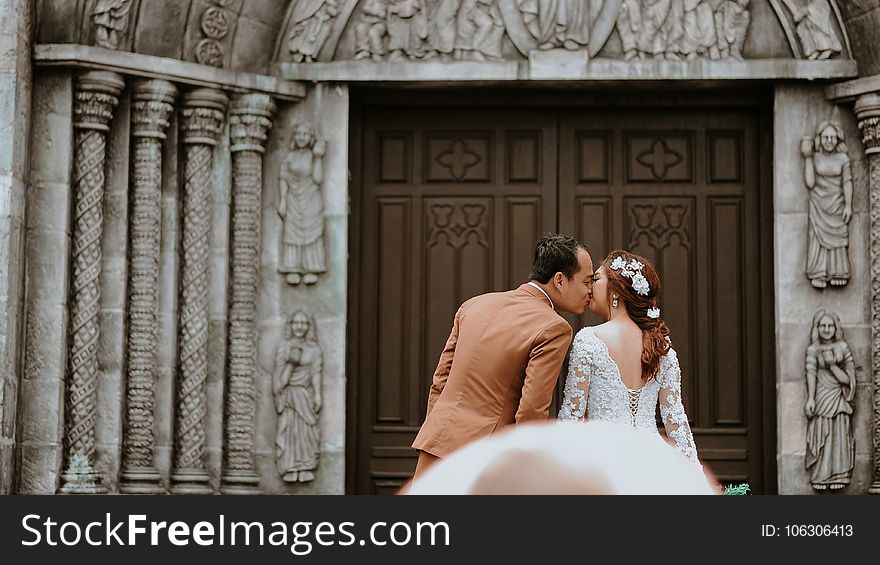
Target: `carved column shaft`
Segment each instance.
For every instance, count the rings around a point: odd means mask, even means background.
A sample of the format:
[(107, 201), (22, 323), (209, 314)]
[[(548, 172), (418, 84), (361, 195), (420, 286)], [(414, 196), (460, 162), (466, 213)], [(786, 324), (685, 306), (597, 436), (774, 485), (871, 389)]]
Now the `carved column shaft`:
[(182, 114), (182, 140), (185, 150), (181, 284), (179, 326), (179, 369), (177, 393), (174, 468), (171, 479), (176, 493), (211, 493), (204, 463), (207, 363), (208, 311), (208, 273), (212, 208), (212, 153), (220, 134), (228, 98), (220, 90), (201, 88), (184, 94)]
[(162, 146), (176, 91), (172, 84), (163, 80), (137, 81), (133, 87), (132, 135), (134, 139), (131, 220), (129, 302), (127, 353), (128, 376), (125, 432), (120, 490), (129, 493), (152, 493), (163, 492), (154, 460), (155, 440), (153, 431), (155, 400), (158, 290), (159, 270)]
[(105, 179), (106, 137), (113, 112), (124, 85), (123, 77), (111, 72), (94, 71), (78, 76), (74, 94), (75, 161), (74, 172), (74, 214), (72, 230), (72, 276), (70, 304), (70, 343), (66, 405), (66, 469), (63, 474), (61, 493), (99, 493), (105, 490), (95, 469), (96, 386), (98, 369), (97, 350), (99, 335), (100, 279), (102, 260), (100, 244), (103, 230), (103, 200)]
[(268, 95), (250, 94), (237, 97), (233, 103), (230, 120), (231, 149), (233, 162), (233, 192), (228, 367), (223, 483), (222, 491), (227, 494), (242, 494), (254, 491), (259, 479), (255, 472), (254, 455), (255, 373), (257, 362), (256, 306), (259, 282), (261, 194), (262, 186), (262, 155), (268, 132), (272, 125), (271, 117), (274, 110), (274, 104)]
[(870, 258), (872, 322), (872, 369), (873, 393), (873, 479), (868, 493), (880, 495), (880, 94), (874, 93), (861, 96), (856, 103), (855, 110), (858, 119), (866, 154), (869, 160), (870, 172), (869, 190), (870, 206)]

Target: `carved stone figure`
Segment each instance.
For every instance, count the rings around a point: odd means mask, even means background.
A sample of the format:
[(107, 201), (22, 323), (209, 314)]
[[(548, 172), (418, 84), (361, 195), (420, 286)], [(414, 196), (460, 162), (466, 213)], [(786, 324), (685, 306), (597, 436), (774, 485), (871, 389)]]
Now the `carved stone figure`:
[(670, 10), (670, 0), (642, 0), (641, 13), (641, 31), (637, 42), (640, 56), (650, 55), (656, 58), (663, 58), (666, 51), (667, 42), (664, 30), (664, 23)]
[(456, 19), (459, 8), (460, 0), (437, 0), (432, 6), (428, 20), (428, 43), (429, 49), (425, 57), (440, 56), (447, 60), (451, 58), (455, 48), (456, 38)]
[(355, 60), (370, 58), (376, 61), (381, 61), (385, 51), (383, 42), (387, 29), (386, 24), (387, 0), (366, 0), (362, 9), (363, 13), (362, 18), (355, 26)]
[(716, 31), (715, 13), (709, 0), (684, 0), (683, 33), (679, 49), (680, 53), (688, 58), (707, 57), (714, 59), (720, 59), (720, 53)]
[(852, 195), (853, 189), (851, 169), (843, 132), (839, 125), (833, 122), (825, 121), (820, 124), (814, 138), (804, 138), (801, 143), (801, 151), (805, 159), (804, 179), (809, 192), (809, 223), (806, 273), (814, 288), (825, 288), (829, 282), (832, 286), (844, 286), (850, 278), (850, 268), (848, 256), (848, 224), (852, 215)]
[(121, 38), (127, 26), (132, 0), (98, 0), (92, 12), (92, 20), (95, 25), (95, 42), (98, 46), (110, 49), (117, 49)]
[(590, 15), (590, 3), (582, 0), (516, 0), (516, 4), (522, 15), (525, 25), (529, 32), (537, 41), (538, 49), (547, 49), (563, 47), (569, 50), (577, 50), (588, 46), (589, 42), (592, 23)]
[(684, 27), (685, 13), (685, 0), (670, 0), (669, 8), (662, 26), (662, 34), (664, 38), (666, 58), (675, 60), (679, 59), (679, 53), (683, 52)]
[(387, 24), (389, 59), (399, 59), (405, 56), (414, 59), (424, 56), (424, 47), (423, 42), (427, 39), (428, 31), (428, 16), (424, 0), (390, 0), (387, 6)]
[(279, 344), (276, 351), (273, 378), (273, 389), (278, 417), (275, 445), (277, 470), (285, 482), (307, 482), (314, 479), (314, 471), (318, 466), (320, 451), (320, 435), (319, 414), (322, 403), (322, 386), (323, 354), (318, 341), (314, 318), (299, 309), (288, 320), (285, 337)]
[(621, 40), (625, 60), (631, 60), (635, 58), (639, 55), (638, 45), (639, 37), (642, 26), (641, 3), (639, 0), (623, 0), (619, 11), (616, 26)]
[(811, 333), (811, 344), (807, 347), (805, 367), (807, 391), (805, 410), (807, 422), (805, 467), (811, 472), (812, 487), (817, 490), (840, 489), (850, 483), (854, 464), (854, 439), (851, 419), (856, 388), (854, 360), (850, 348), (844, 338), (844, 332), (838, 316), (821, 308), (813, 318)]
[(455, 59), (496, 60), (502, 58), (502, 41), (505, 32), (504, 23), (499, 9), (496, 0), (464, 0), (456, 17)]
[(809, 59), (825, 59), (842, 50), (842, 46), (835, 33), (832, 23), (831, 8), (827, 0), (783, 0), (791, 12), (796, 25), (796, 32), (800, 41), (805, 57)]
[(323, 179), (323, 159), (326, 149), (326, 142), (318, 139), (309, 123), (300, 123), (295, 128), (290, 151), (282, 164), (279, 176), (279, 192), (278, 211), (283, 221), (282, 254), (279, 272), (285, 274), (287, 282), (295, 285), (301, 283), (312, 284), (318, 281), (318, 274), (326, 271), (324, 240), (323, 204), (321, 190)]
[(300, 0), (294, 8), (291, 18), (292, 31), (288, 43), (288, 48), (294, 62), (311, 62), (317, 59), (319, 53), (330, 32), (333, 21), (339, 13), (338, 0)]
[(742, 51), (751, 19), (748, 9), (750, 0), (722, 0), (715, 12), (715, 21), (718, 49), (722, 58), (743, 59)]

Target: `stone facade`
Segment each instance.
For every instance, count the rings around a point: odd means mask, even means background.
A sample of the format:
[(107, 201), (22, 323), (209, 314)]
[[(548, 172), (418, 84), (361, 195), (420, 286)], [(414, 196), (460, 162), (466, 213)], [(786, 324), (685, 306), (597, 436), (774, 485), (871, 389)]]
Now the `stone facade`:
[[(876, 33), (880, 12), (872, 2), (757, 0), (687, 2), (605, 1), (597, 12), (541, 13), (543, 3), (482, 0), (131, 0), (122, 2), (5, 0), (2, 72), (5, 160), (0, 166), (0, 266), (0, 493), (117, 492), (341, 494), (346, 491), (347, 460), (354, 457), (347, 385), (349, 261), (349, 228), (361, 210), (350, 210), (350, 139), (358, 124), (350, 114), (351, 91), (373, 81), (436, 90), (484, 84), (500, 89), (524, 82), (537, 100), (545, 89), (602, 86), (617, 93), (650, 88), (660, 80), (680, 90), (758, 80), (773, 96), (766, 109), (772, 117), (772, 233), (773, 326), (775, 383), (776, 490), (784, 494), (813, 493), (808, 469), (805, 359), (813, 316), (820, 308), (837, 314), (852, 355), (856, 383), (852, 403), (853, 471), (844, 493), (880, 492), (880, 230), (880, 157), (876, 147), (880, 61)], [(826, 120), (839, 124), (851, 173), (852, 199), (848, 230), (848, 284), (817, 289), (804, 274), (810, 226), (809, 198), (801, 145)], [(301, 309), (311, 317), (321, 358), (319, 390), (290, 381), (319, 405), (303, 434), (317, 433), (316, 463), (295, 481), (279, 464), (278, 354), (290, 316)], [(294, 285), (284, 274), (286, 215), (279, 213), (284, 166), (321, 197), (289, 204), (323, 235), (298, 247), (296, 254), (323, 253), (324, 263), (317, 279)], [(313, 161), (288, 161), (299, 124), (311, 125)]]

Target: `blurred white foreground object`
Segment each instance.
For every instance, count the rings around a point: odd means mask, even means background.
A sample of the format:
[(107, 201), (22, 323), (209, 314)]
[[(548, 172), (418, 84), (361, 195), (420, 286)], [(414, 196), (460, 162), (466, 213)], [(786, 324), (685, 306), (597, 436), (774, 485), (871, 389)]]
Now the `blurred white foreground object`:
[(699, 467), (684, 457), (679, 450), (667, 444), (655, 434), (614, 423), (602, 421), (559, 422), (552, 421), (511, 426), (509, 430), (477, 440), (430, 467), (421, 477), (403, 489), (400, 494), (695, 494), (718, 494), (709, 484)]

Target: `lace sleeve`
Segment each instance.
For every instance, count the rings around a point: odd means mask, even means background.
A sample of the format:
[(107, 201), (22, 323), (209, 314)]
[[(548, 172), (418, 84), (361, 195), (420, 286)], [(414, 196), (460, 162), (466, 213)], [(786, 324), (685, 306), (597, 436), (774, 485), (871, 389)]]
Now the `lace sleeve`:
[(570, 357), (568, 374), (565, 383), (562, 402), (558, 415), (559, 421), (568, 421), (584, 419), (586, 411), (589, 388), (589, 379), (592, 363), (592, 353), (588, 345), (586, 336), (580, 332), (575, 338)]
[(668, 437), (674, 441), (677, 448), (690, 460), (699, 465), (696, 447), (681, 398), (681, 372), (676, 352), (670, 347), (669, 351), (663, 360), (659, 375), (661, 388), (659, 394), (659, 401), (661, 417)]

